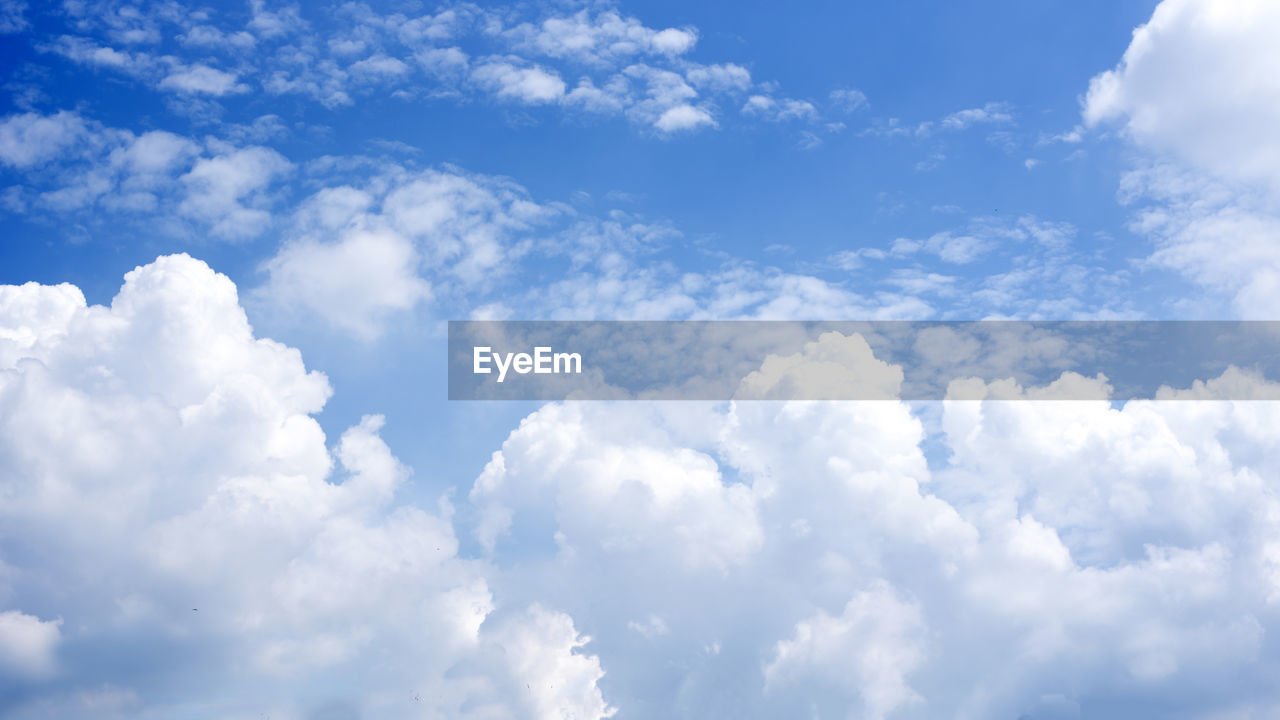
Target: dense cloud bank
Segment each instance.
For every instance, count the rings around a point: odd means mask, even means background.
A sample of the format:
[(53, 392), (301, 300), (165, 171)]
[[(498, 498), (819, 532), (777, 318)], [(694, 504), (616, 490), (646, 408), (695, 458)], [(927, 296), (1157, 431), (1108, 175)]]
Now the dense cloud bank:
[[(1269, 639), (1280, 594), (1280, 513), (1274, 486), (1280, 460), (1271, 439), (1280, 409), (1266, 402), (947, 402), (922, 413), (896, 402), (551, 404), (536, 410), (515, 428), (470, 488), (456, 494), (475, 521), (459, 526), (449, 500), (421, 509), (396, 498), (410, 472), (378, 436), (383, 419), (372, 415), (330, 441), (315, 420), (332, 389), (292, 348), (253, 335), (231, 281), (188, 256), (167, 256), (131, 272), (110, 306), (89, 306), (73, 285), (0, 288), (0, 616), (2, 701), (9, 716), (430, 717), (778, 716), (931, 717), (944, 707), (959, 716), (1118, 716), (1134, 701), (1180, 708), (1190, 717), (1213, 711), (1270, 712), (1277, 700), (1266, 678), (1280, 658)], [(930, 465), (921, 447), (931, 439), (946, 446), (950, 459)], [(474, 535), (478, 556), (459, 556), (459, 531)], [(1238, 372), (1209, 382), (1262, 382)]]

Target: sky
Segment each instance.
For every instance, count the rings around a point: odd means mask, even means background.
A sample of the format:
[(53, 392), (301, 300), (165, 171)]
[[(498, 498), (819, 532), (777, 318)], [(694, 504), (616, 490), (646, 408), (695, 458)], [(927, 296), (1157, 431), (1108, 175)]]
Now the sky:
[[(445, 400), (445, 322), (465, 319), (688, 320), (1277, 319), (1280, 294), (1280, 6), (1266, 0), (825, 3), (211, 3), (0, 0), (0, 714), (6, 717), (377, 718), (813, 717), (818, 718), (1269, 718), (1280, 712), (1273, 680), (1280, 664), (1280, 508), (1274, 403), (1196, 401), (1196, 386), (1169, 389), (1181, 402), (466, 403)], [(1227, 373), (1204, 381), (1276, 389), (1261, 375)]]

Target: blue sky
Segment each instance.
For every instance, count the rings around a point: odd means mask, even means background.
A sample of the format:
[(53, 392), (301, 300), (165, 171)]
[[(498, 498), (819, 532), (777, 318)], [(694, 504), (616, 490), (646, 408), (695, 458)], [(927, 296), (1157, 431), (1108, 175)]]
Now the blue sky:
[(899, 3), (211, 3), (0, 0), (0, 648), (0, 714), (18, 717), (934, 717), (1272, 717), (1280, 702), (1264, 680), (1274, 673), (1277, 581), (1274, 410), (1269, 403), (1077, 404), (564, 404), (445, 402), (444, 321), (449, 319), (1274, 319), (1280, 308), (1280, 86), (1271, 77), (1280, 12), (1263, 0)]

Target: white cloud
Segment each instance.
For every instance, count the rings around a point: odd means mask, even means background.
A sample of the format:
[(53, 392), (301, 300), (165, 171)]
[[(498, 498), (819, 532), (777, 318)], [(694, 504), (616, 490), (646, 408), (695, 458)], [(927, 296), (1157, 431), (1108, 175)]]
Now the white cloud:
[(751, 95), (742, 109), (743, 113), (749, 115), (759, 115), (772, 122), (776, 122), (794, 119), (817, 119), (817, 111), (811, 102), (787, 98), (780, 101), (765, 95)]
[(646, 54), (677, 56), (690, 51), (697, 42), (697, 32), (691, 28), (654, 30), (645, 26), (636, 18), (625, 18), (612, 11), (601, 12), (593, 17), (587, 10), (582, 10), (571, 16), (547, 18), (539, 24), (523, 23), (503, 32), (518, 50), (558, 58), (570, 58), (583, 63), (604, 64), (633, 55)]
[(555, 215), (554, 209), (532, 202), (522, 188), (497, 178), (464, 174), (453, 169), (412, 173), (396, 167), (369, 181), (364, 189), (343, 185), (323, 189), (306, 200), (296, 212), (282, 248), (263, 266), (270, 278), (258, 295), (280, 308), (302, 309), (315, 314), (340, 328), (365, 338), (377, 337), (392, 314), (409, 310), (432, 297), (434, 286), (446, 293), (469, 293), (487, 289), (494, 278), (514, 271), (513, 260), (526, 251), (519, 235)]
[(1230, 186), (1175, 165), (1155, 165), (1130, 171), (1122, 180), (1121, 198), (1136, 208), (1131, 228), (1155, 241), (1156, 248), (1149, 261), (1181, 271), (1217, 296), (1229, 299), (1232, 308), (1239, 317), (1271, 320), (1280, 310), (1280, 257), (1276, 238), (1280, 237), (1280, 208), (1262, 191)]
[(381, 54), (376, 54), (355, 63), (349, 68), (354, 75), (361, 75), (372, 78), (397, 78), (407, 75), (409, 71), (409, 66), (400, 60)]
[[(762, 541), (755, 500), (745, 486), (725, 485), (712, 458), (692, 451), (670, 452), (661, 413), (652, 413), (649, 422), (659, 421), (654, 430), (645, 430), (645, 408), (613, 420), (577, 405), (549, 405), (523, 421), (477, 479), (469, 499), (480, 509), (479, 541), (492, 550), (507, 534), (522, 532), (519, 524), (527, 517), (549, 512), (561, 518), (556, 541), (563, 552), (579, 555), (599, 553), (639, 554), (684, 568), (724, 568), (743, 563), (759, 549)], [(633, 439), (623, 442), (615, 433), (621, 426), (629, 427)]]
[(971, 108), (954, 112), (941, 119), (940, 124), (943, 128), (953, 130), (963, 130), (976, 124), (1007, 124), (1013, 121), (1008, 103), (991, 102), (980, 108)]
[(9, 34), (21, 32), (30, 26), (24, 15), (29, 6), (25, 0), (1, 0), (0, 5), (0, 34)]
[(669, 133), (683, 131), (692, 130), (702, 126), (716, 126), (715, 120), (707, 110), (687, 104), (680, 104), (667, 109), (654, 121), (654, 126), (661, 131)]
[[(201, 714), (214, 707), (219, 715), (307, 716), (331, 701), (397, 716), (425, 713), (452, 717), (607, 716), (599, 661), (581, 652), (584, 642), (568, 615), (522, 604), (507, 607), (490, 591), (484, 565), (460, 558), (447, 502), (430, 512), (395, 501), (409, 474), (378, 435), (383, 419), (369, 415), (344, 433), (331, 451), (315, 418), (331, 392), (325, 376), (306, 369), (297, 350), (253, 334), (230, 280), (187, 256), (168, 256), (130, 272), (110, 306), (87, 306), (75, 288), (30, 285), (0, 291), (0, 319), (20, 331), (0, 336), (0, 493), (0, 542), (22, 610), (0, 612), (0, 669), (17, 692), (0, 700), (6, 717)], [(129, 638), (129, 672), (100, 661), (99, 640), (105, 636)], [(23, 557), (14, 547), (43, 547), (40, 558)], [(546, 680), (531, 698), (525, 688)]]
[(273, 302), (286, 307), (302, 307), (314, 312), (339, 327), (365, 338), (376, 337), (388, 312), (409, 310), (431, 296), (430, 284), (417, 275), (420, 260), (412, 243), (403, 236), (387, 230), (377, 231), (351, 229), (344, 233), (339, 241), (328, 243), (304, 240), (286, 245), (264, 266), (271, 278), (263, 290)]
[(257, 235), (267, 228), (271, 221), (270, 213), (254, 204), (260, 197), (260, 193), (277, 177), (289, 171), (292, 166), (283, 156), (273, 150), (263, 147), (252, 147), (231, 151), (208, 158), (201, 158), (180, 179), (186, 188), (186, 195), (177, 209), (185, 215), (208, 222), (214, 235), (234, 239)]
[(77, 113), (61, 111), (55, 114), (46, 116), (30, 113), (9, 116), (0, 121), (0, 161), (12, 167), (25, 168), (46, 162), (58, 156), (83, 138), (88, 131), (84, 121)]
[(864, 93), (856, 89), (850, 88), (845, 89), (838, 89), (830, 91), (829, 98), (833, 106), (844, 112), (851, 113), (864, 108), (868, 105), (868, 101)]
[[(943, 407), (944, 440), (955, 454), (943, 469), (931, 473), (920, 449), (925, 427), (898, 403), (737, 403), (727, 408), (701, 404), (573, 404), (546, 406), (525, 419), (478, 479), (471, 498), (481, 508), (480, 540), (493, 543), (493, 561), (537, 568), (539, 592), (574, 605), (577, 623), (591, 627), (613, 687), (647, 687), (653, 665), (682, 658), (680, 693), (639, 692), (653, 713), (706, 716), (730, 693), (754, 716), (930, 717), (942, 706), (964, 717), (1043, 715), (1086, 706), (1105, 718), (1162, 698), (1204, 715), (1242, 703), (1269, 708), (1273, 695), (1224, 686), (1235, 673), (1280, 662), (1264, 645), (1280, 566), (1271, 539), (1280, 516), (1263, 479), (1280, 460), (1267, 450), (1276, 408), (1257, 404), (1060, 402), (950, 402)], [(696, 498), (712, 535), (689, 541), (698, 524), (651, 512), (677, 488)], [(749, 532), (760, 536), (740, 559), (727, 564), (691, 563), (689, 553), (711, 553)], [(724, 514), (718, 500), (734, 491), (751, 501), (752, 515)], [(687, 480), (688, 471), (705, 464), (707, 480)]]
[[(745, 716), (930, 716), (941, 706), (963, 717), (1041, 715), (1081, 706), (1107, 717), (1158, 698), (1203, 715), (1243, 705), (1274, 706), (1272, 690), (1228, 681), (1280, 665), (1266, 640), (1280, 596), (1279, 510), (1266, 479), (1280, 471), (1273, 440), (1279, 408), (1255, 402), (948, 401), (932, 419), (898, 402), (579, 403), (542, 406), (510, 433), (463, 501), (483, 558), (460, 559), (449, 505), (428, 511), (396, 502), (410, 472), (379, 437), (382, 418), (366, 416), (331, 447), (314, 417), (329, 396), (328, 382), (285, 345), (254, 337), (230, 280), (181, 255), (133, 271), (110, 306), (86, 307), (78, 289), (32, 285), (0, 290), (0, 489), (0, 548), (14, 571), (3, 573), (25, 618), (60, 619), (56, 668), (5, 713), (28, 718), (90, 701), (138, 716), (166, 697), (172, 714), (219, 699), (229, 714), (248, 710), (290, 716), (317, 710), (317, 682), (357, 706), (402, 715), (607, 717), (612, 708), (661, 716), (708, 716), (733, 697)], [(299, 215), (300, 228), (342, 228), (380, 208), (406, 231), (436, 232), (454, 220), (449, 203), (391, 215), (379, 191), (330, 190)], [(688, 297), (721, 297), (722, 307), (759, 307), (789, 288), (805, 308), (851, 297), (790, 275), (767, 281), (740, 270), (736, 278), (687, 279)], [(160, 669), (132, 674), (126, 687), (83, 654), (106, 627), (147, 644), (182, 638), (182, 654), (164, 653)], [(37, 564), (9, 551), (18, 537), (57, 551)], [(1044, 395), (1004, 381), (980, 388), (992, 396)], [(951, 455), (932, 467), (921, 446), (939, 442)], [(1239, 372), (1210, 382), (1264, 383)], [(680, 667), (679, 688), (662, 683), (673, 662)], [(848, 357), (814, 350), (804, 363)], [(198, 685), (182, 682), (184, 667), (202, 673)]]
[(751, 87), (752, 83), (749, 71), (741, 66), (731, 63), (724, 64), (700, 65), (692, 67), (686, 73), (686, 79), (696, 87), (720, 91), (734, 90), (745, 91)]
[(192, 27), (185, 33), (178, 38), (183, 44), (198, 47), (216, 48), (224, 44), (228, 44), (240, 48), (251, 48), (257, 43), (256, 39), (252, 34), (245, 31), (239, 31), (228, 34), (214, 26), (206, 25), (198, 25)]
[(836, 688), (837, 692), (853, 694), (865, 711), (860, 716), (878, 720), (889, 716), (899, 708), (920, 702), (921, 697), (908, 685), (907, 676), (921, 665), (926, 655), (926, 629), (920, 606), (897, 596), (889, 586), (882, 582), (853, 596), (838, 617), (821, 611), (812, 618), (799, 622), (792, 637), (777, 644), (773, 658), (764, 669), (766, 685), (772, 686), (790, 683), (823, 683)]
[(688, 29), (667, 28), (654, 34), (650, 39), (650, 45), (655, 52), (670, 55), (678, 55), (690, 51), (696, 43), (697, 37), (696, 32)]
[(1273, 39), (1280, 33), (1280, 5), (1260, 0), (1224, 3), (1207, 0), (1164, 0), (1154, 11), (1149, 21), (1138, 29), (1118, 66), (1092, 79), (1085, 101), (1084, 118), (1089, 126), (1113, 120), (1120, 123), (1136, 143), (1157, 153), (1166, 153), (1225, 180), (1264, 184), (1280, 194), (1280, 139), (1274, 129), (1280, 125), (1280, 77), (1264, 70), (1280, 63), (1280, 51)]
[(1139, 27), (1118, 66), (1093, 78), (1082, 110), (1086, 126), (1117, 124), (1144, 155), (1122, 181), (1121, 201), (1138, 207), (1132, 227), (1151, 238), (1156, 246), (1151, 262), (1178, 270), (1211, 291), (1211, 300), (1227, 298), (1236, 315), (1269, 319), (1277, 312), (1276, 292), (1280, 285), (1276, 227), (1280, 225), (1280, 147), (1275, 128), (1280, 125), (1280, 80), (1262, 70), (1280, 62), (1274, 37), (1280, 30), (1280, 8), (1265, 2), (1214, 3), (1201, 0), (1163, 0), (1145, 25)]
[(56, 652), (61, 639), (60, 627), (62, 620), (42, 621), (37, 617), (13, 610), (0, 612), (0, 679), (7, 675), (23, 679), (42, 678), (53, 674), (57, 667)]
[(597, 657), (577, 651), (591, 640), (578, 634), (569, 615), (549, 611), (535, 604), (529, 608), (519, 622), (510, 622), (495, 632), (495, 641), (501, 647), (514, 681), (515, 693), (522, 698), (519, 709), (522, 716), (538, 718), (605, 718), (613, 716), (617, 711), (605, 702), (596, 684), (604, 675)]
[(520, 67), (510, 62), (491, 60), (475, 67), (471, 74), (472, 81), (496, 94), (498, 98), (518, 101), (528, 104), (540, 104), (556, 102), (562, 98), (566, 89), (565, 83), (556, 73), (537, 66), (531, 67)]
[(236, 74), (220, 70), (201, 64), (175, 67), (160, 83), (158, 87), (186, 93), (203, 94), (218, 97), (232, 93), (245, 92), (249, 89), (245, 86), (238, 84)]
[(155, 59), (146, 53), (131, 53), (127, 51), (120, 51), (108, 46), (104, 46), (82, 37), (62, 36), (53, 44), (42, 49), (57, 53), (75, 62), (96, 67), (104, 67), (120, 71), (133, 76), (141, 76), (149, 72), (156, 64)]
[[(734, 62), (701, 63), (686, 59), (697, 43), (698, 31), (691, 27), (656, 29), (610, 9), (544, 13), (537, 21), (522, 20), (534, 11), (527, 7), (487, 8), (466, 4), (414, 18), (397, 12), (383, 14), (358, 3), (328, 9), (337, 25), (333, 32), (309, 25), (294, 6), (277, 7), (255, 0), (247, 24), (238, 16), (199, 11), (186, 15), (171, 5), (145, 11), (73, 4), (75, 34), (62, 36), (41, 48), (88, 66), (113, 70), (154, 88), (216, 98), (258, 87), (270, 94), (297, 94), (335, 109), (378, 94), (403, 100), (450, 102), (489, 92), (503, 100), (533, 105), (558, 104), (567, 112), (624, 113), (636, 124), (651, 129), (668, 112), (676, 109), (663, 124), (673, 129), (694, 118), (682, 105), (698, 108), (698, 118), (713, 118), (719, 100), (735, 105), (755, 86), (746, 67)], [(139, 43), (155, 44), (163, 36), (177, 37), (182, 53), (162, 55), (120, 48)], [(780, 116), (817, 118), (816, 108), (805, 100), (782, 100)], [(842, 90), (833, 95), (845, 107), (857, 104), (855, 90)], [(202, 104), (205, 117), (216, 117), (220, 106), (212, 99)]]

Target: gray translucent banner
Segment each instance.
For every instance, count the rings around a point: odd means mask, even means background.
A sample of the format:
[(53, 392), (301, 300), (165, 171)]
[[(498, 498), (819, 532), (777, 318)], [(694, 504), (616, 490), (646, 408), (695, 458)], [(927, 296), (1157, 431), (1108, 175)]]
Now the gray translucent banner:
[(1050, 399), (1073, 400), (1189, 399), (1264, 400), (1280, 398), (1280, 322), (1244, 321), (926, 322), (906, 321), (839, 322), (741, 321), (450, 321), (448, 379), (450, 400), (837, 400)]

